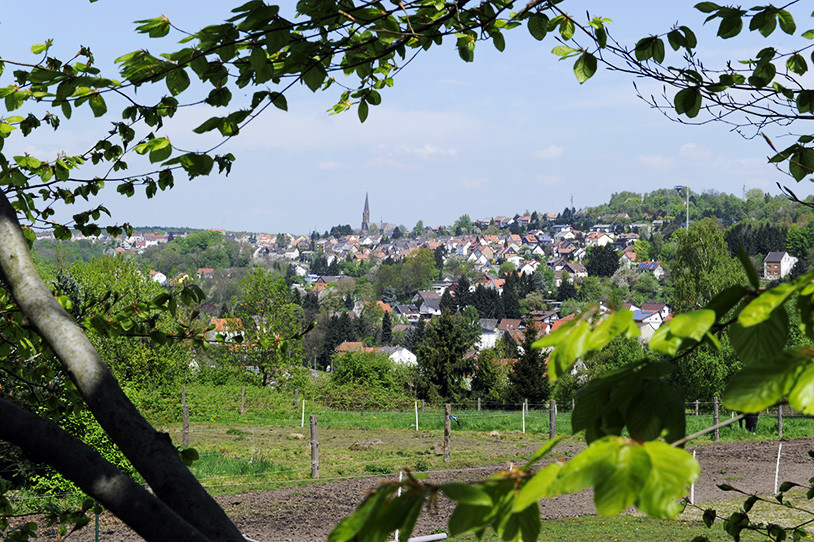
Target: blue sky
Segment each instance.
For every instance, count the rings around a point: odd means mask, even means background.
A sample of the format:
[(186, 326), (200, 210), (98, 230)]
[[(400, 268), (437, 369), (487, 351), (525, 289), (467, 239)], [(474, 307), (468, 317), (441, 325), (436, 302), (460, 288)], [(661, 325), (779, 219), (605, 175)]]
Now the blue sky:
[[(491, 44), (480, 44), (470, 65), (459, 60), (453, 41), (420, 56), (396, 77), (396, 86), (383, 92), (383, 105), (372, 109), (366, 123), (360, 124), (354, 111), (333, 117), (325, 112), (338, 97), (338, 89), (315, 94), (301, 87), (288, 95), (289, 112), (269, 111), (227, 146), (238, 158), (230, 176), (178, 182), (175, 189), (149, 201), (141, 194), (127, 200), (108, 191), (101, 196), (116, 220), (140, 224), (273, 232), (325, 230), (337, 224), (359, 225), (365, 192), (370, 194), (371, 219), (412, 226), (420, 219), (427, 225), (450, 224), (464, 212), (475, 218), (535, 210), (558, 213), (572, 200), (577, 208), (606, 202), (612, 193), (624, 190), (643, 192), (684, 183), (696, 191), (711, 189), (740, 195), (743, 187), (778, 192), (774, 183), (790, 180), (765, 162), (770, 151), (762, 140), (745, 140), (722, 125), (686, 126), (671, 122), (637, 98), (629, 76), (600, 70), (591, 81), (579, 86), (571, 71), (572, 61), (559, 62), (551, 53), (555, 40), (534, 41), (523, 27), (508, 33), (505, 53), (498, 53)], [(165, 13), (175, 25), (192, 30), (227, 16), (224, 2), (153, 2), (123, 3), (110, 0), (77, 3), (66, 13), (63, 3), (48, 0), (37, 3), (37, 27), (29, 24), (30, 11), (16, 8), (2, 16), (2, 56), (18, 59), (31, 45), (53, 36), (62, 55), (74, 52), (79, 44), (91, 46), (100, 67), (109, 69), (115, 57), (141, 47), (156, 53), (173, 46), (135, 34), (131, 21)], [(625, 2), (623, 7), (592, 8), (606, 3), (567, 2), (570, 11), (612, 17), (611, 32), (625, 44), (647, 34), (664, 31), (676, 20), (698, 29), (704, 17), (687, 7), (676, 9), (665, 3), (653, 14), (651, 2)], [(8, 141), (5, 150), (16, 149), (47, 157), (59, 150), (78, 151), (96, 140), (108, 125), (78, 114), (55, 133)], [(714, 28), (700, 32), (700, 49), (713, 58), (743, 58), (767, 44), (753, 36), (729, 43), (714, 39)], [(209, 112), (200, 108), (180, 112), (168, 130), (173, 142), (186, 148), (206, 148), (207, 138), (189, 133)], [(799, 195), (812, 192), (806, 184), (796, 186)], [(640, 80), (640, 88), (660, 92)], [(798, 15), (798, 29), (809, 24)], [(1, 81), (7, 85), (9, 69)]]

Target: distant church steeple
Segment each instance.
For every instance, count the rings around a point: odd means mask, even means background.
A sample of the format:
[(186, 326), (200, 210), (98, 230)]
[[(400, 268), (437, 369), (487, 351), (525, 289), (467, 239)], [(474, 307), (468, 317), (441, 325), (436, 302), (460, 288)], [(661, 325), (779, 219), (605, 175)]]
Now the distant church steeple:
[(369, 229), (370, 224), (369, 223), (369, 214), (370, 216), (369, 208), (368, 195), (366, 191), (365, 201), (361, 229), (361, 233), (367, 233)]

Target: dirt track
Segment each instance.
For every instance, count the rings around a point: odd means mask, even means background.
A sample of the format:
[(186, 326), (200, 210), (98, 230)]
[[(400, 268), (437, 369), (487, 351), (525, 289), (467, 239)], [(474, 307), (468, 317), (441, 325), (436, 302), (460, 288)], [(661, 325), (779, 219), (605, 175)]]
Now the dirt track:
[[(382, 477), (331, 482), (307, 487), (286, 488), (276, 491), (218, 497), (219, 501), (247, 537), (261, 542), (324, 540), (337, 521), (352, 512), (367, 490), (375, 487)], [(773, 490), (778, 441), (760, 442), (732, 442), (688, 448), (696, 451), (702, 471), (695, 489), (696, 502), (708, 502), (734, 497), (716, 488), (716, 484), (727, 483), (749, 492), (771, 494)], [(806, 452), (814, 447), (814, 439), (783, 442), (780, 479), (806, 483), (814, 474), (814, 462)], [(585, 491), (578, 494), (557, 497), (540, 503), (542, 518), (548, 519), (595, 514), (591, 492)], [(415, 530), (416, 535), (427, 534), (438, 528), (444, 528), (453, 506), (442, 497), (437, 515), (423, 514)], [(111, 518), (102, 517), (101, 540), (105, 542), (135, 541), (141, 539)], [(429, 477), (433, 481), (480, 479), (503, 466), (434, 473)], [(74, 540), (93, 541), (93, 527), (69, 537)]]

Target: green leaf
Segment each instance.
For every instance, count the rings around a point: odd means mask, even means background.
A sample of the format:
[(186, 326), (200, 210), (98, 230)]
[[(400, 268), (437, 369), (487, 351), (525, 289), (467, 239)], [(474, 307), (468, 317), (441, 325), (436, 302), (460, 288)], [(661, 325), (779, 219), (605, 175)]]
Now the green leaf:
[(549, 378), (552, 383), (558, 378), (567, 372), (578, 358), (586, 352), (586, 344), (590, 335), (590, 325), (581, 320), (567, 330), (567, 340), (559, 344), (549, 356), (549, 362), (548, 366)]
[(814, 39), (814, 29), (809, 29), (802, 34), (802, 37), (809, 40)]
[(358, 111), (357, 111), (360, 122), (364, 123), (368, 115), (369, 110), (367, 101), (361, 100), (358, 106)]
[(582, 84), (593, 76), (597, 69), (597, 60), (591, 53), (583, 52), (574, 64), (574, 72), (579, 83)]
[(634, 445), (625, 445), (618, 449), (612, 469), (607, 477), (599, 482), (594, 488), (594, 502), (597, 512), (604, 515), (614, 515), (620, 513), (636, 502), (638, 497), (651, 473), (651, 466), (650, 457), (642, 446)]
[(559, 474), (565, 464), (560, 462), (556, 462), (548, 465), (533, 476), (521, 489), (513, 503), (513, 511), (517, 512), (521, 511), (535, 503), (542, 498), (549, 498), (556, 494), (552, 490)]
[(575, 30), (575, 23), (570, 19), (566, 17), (562, 21), (559, 28), (560, 34), (563, 40), (568, 41), (573, 37)]
[(107, 107), (105, 101), (101, 95), (97, 91), (90, 96), (88, 102), (90, 107), (95, 117), (99, 117), (103, 115), (107, 112)]
[(700, 111), (702, 103), (702, 96), (699, 87), (688, 87), (677, 92), (674, 98), (674, 106), (677, 114), (685, 114), (690, 118), (696, 117)]
[(660, 326), (651, 339), (650, 348), (654, 351), (674, 356), (679, 350), (687, 338), (695, 342), (701, 341), (715, 322), (715, 311), (707, 309), (704, 309), (677, 315), (667, 323)]
[(788, 399), (789, 403), (794, 409), (807, 415), (814, 415), (814, 364), (811, 363), (811, 359), (805, 360), (803, 357), (802, 362), (804, 366), (795, 379), (788, 394)]
[(804, 57), (798, 53), (795, 53), (788, 58), (786, 64), (787, 69), (799, 75), (803, 75), (808, 69), (806, 61)]
[(594, 486), (609, 476), (614, 468), (620, 447), (626, 446), (626, 440), (619, 437), (607, 436), (593, 442), (585, 449), (570, 460), (561, 470), (557, 481), (552, 488), (553, 494), (564, 493), (573, 493)]
[(703, 514), (703, 522), (706, 527), (709, 528), (713, 525), (717, 515), (716, 511), (712, 509), (706, 509)]
[(533, 38), (539, 41), (545, 38), (547, 31), (547, 27), (549, 19), (547, 16), (541, 13), (535, 13), (528, 19), (528, 29)]
[(712, 2), (700, 2), (693, 7), (698, 10), (704, 13), (710, 13), (719, 9), (721, 7)]
[(748, 79), (749, 83), (750, 84), (759, 88), (765, 87), (767, 85), (773, 80), (776, 74), (776, 66), (770, 62), (762, 62), (757, 65), (752, 74)]
[(643, 447), (649, 457), (651, 468), (650, 473), (636, 503), (638, 509), (653, 517), (664, 518), (675, 518), (681, 511), (683, 507), (679, 501), (687, 494), (687, 487), (696, 480), (700, 472), (700, 468), (696, 460), (686, 451), (659, 441), (644, 442)]
[(574, 55), (580, 51), (571, 47), (565, 46), (557, 46), (552, 49), (552, 53), (558, 56), (562, 57), (562, 59), (570, 57)]
[(301, 74), (301, 79), (312, 92), (316, 92), (321, 86), (327, 74), (321, 64), (316, 63)]
[(439, 486), (441, 490), (448, 498), (459, 503), (474, 506), (483, 506), (490, 507), (494, 504), (489, 494), (477, 486), (465, 483), (453, 482), (443, 484)]
[(774, 356), (746, 366), (742, 371), (734, 376), (727, 386), (723, 399), (726, 406), (734, 410), (745, 412), (758, 412), (775, 404), (783, 398), (790, 388), (795, 370), (799, 363), (798, 358), (789, 352), (781, 352)]
[(134, 21), (137, 23), (143, 23), (135, 29), (141, 33), (147, 33), (152, 38), (157, 38), (165, 36), (168, 34), (170, 27), (170, 21), (163, 15), (157, 18)]
[(215, 129), (219, 127), (223, 121), (223, 117), (211, 117), (205, 121), (200, 125), (192, 130), (194, 133), (201, 134)]
[(458, 536), (467, 532), (479, 529), (488, 525), (488, 519), (492, 511), (492, 507), (472, 506), (463, 504), (459, 504), (449, 518), (448, 525), (451, 536)]
[(721, 22), (718, 29), (717, 35), (723, 39), (728, 39), (737, 36), (741, 31), (743, 27), (743, 21), (740, 15), (731, 15), (722, 18)]
[(636, 324), (633, 318), (633, 312), (628, 310), (621, 310), (609, 314), (595, 327), (590, 336), (586, 347), (591, 350), (599, 350), (605, 346), (618, 336), (622, 336), (626, 338), (638, 337), (641, 333), (640, 329)]
[(739, 245), (738, 252), (738, 257), (745, 271), (751, 285), (755, 290), (759, 289), (760, 285), (759, 277), (756, 269), (744, 248), (743, 245)]
[(36, 45), (32, 45), (30, 50), (33, 54), (37, 55), (42, 53), (48, 49), (48, 45), (44, 44), (34, 44)]
[(740, 285), (736, 285), (727, 288), (720, 292), (704, 307), (715, 312), (717, 321), (721, 319), (742, 300), (747, 293), (747, 289)]
[(502, 33), (498, 32), (494, 32), (491, 36), (493, 43), (495, 47), (498, 51), (503, 52), (505, 48), (505, 39)]
[(199, 460), (199, 454), (195, 448), (191, 448), (180, 449), (179, 453), (184, 464), (188, 467), (193, 465), (194, 461)]
[(790, 295), (796, 291), (797, 287), (795, 283), (785, 283), (766, 291), (753, 300), (742, 310), (738, 316), (738, 321), (743, 327), (747, 328), (755, 325), (768, 319), (773, 311), (785, 302)]
[[(512, 515), (511, 520), (515, 521), (519, 528), (520, 540), (526, 540), (533, 541), (538, 540), (541, 526), (540, 510), (536, 503), (531, 506), (526, 508), (521, 512)], [(504, 539), (505, 541), (505, 532)]]
[(166, 78), (166, 84), (168, 89), (174, 97), (184, 91), (189, 86), (190, 82), (189, 76), (183, 68), (177, 67), (168, 72)]
[(747, 364), (769, 358), (775, 355), (785, 347), (789, 333), (789, 323), (788, 314), (781, 306), (773, 312), (769, 318), (753, 326), (745, 329), (738, 321), (729, 327), (729, 335), (733, 348), (742, 361)]
[(794, 20), (792, 16), (787, 10), (782, 9), (778, 11), (777, 16), (780, 27), (782, 31), (789, 35), (793, 35), (796, 30), (796, 25)]

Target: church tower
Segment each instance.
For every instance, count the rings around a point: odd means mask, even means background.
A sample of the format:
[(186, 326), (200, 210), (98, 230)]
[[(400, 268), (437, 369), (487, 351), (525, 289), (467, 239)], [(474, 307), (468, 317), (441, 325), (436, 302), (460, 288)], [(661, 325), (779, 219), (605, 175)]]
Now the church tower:
[(361, 228), (361, 233), (368, 233), (370, 224), (369, 221), (369, 216), (370, 214), (369, 209), (368, 194), (366, 193), (364, 208), (362, 221)]

